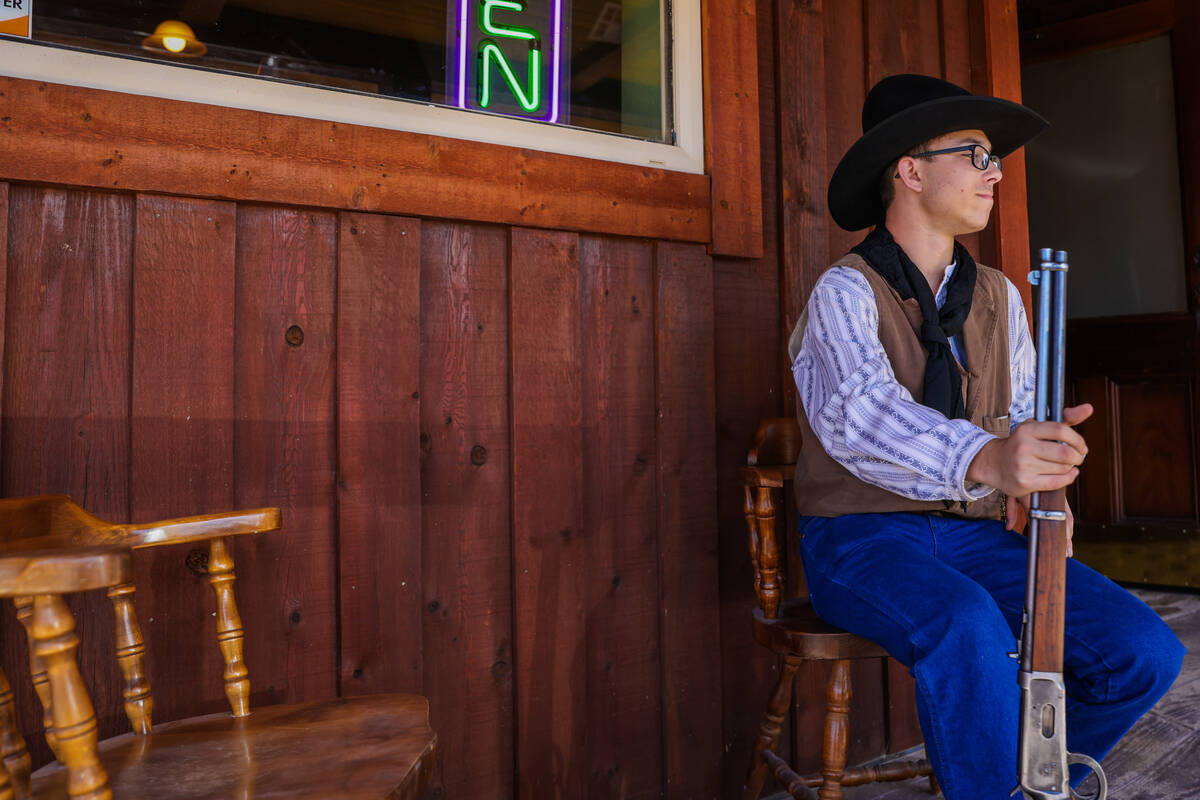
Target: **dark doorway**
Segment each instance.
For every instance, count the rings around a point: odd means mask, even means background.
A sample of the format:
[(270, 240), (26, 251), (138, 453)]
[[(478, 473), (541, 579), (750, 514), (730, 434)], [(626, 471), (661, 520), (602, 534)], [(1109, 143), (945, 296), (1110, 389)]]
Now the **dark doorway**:
[(1163, 1), (1072, 3), (1030, 0), (1021, 4), (1022, 86), (1025, 101), (1045, 115), (1055, 127), (1027, 148), (1031, 246), (1068, 249), (1071, 259), (1068, 323), (1068, 372), (1075, 400), (1092, 402), (1097, 413), (1082, 429), (1091, 451), (1074, 493), (1076, 557), (1121, 581), (1200, 587), (1200, 451), (1197, 287), (1200, 268), (1199, 175), (1192, 144), (1200, 140), (1196, 91), (1198, 13), (1192, 4)]

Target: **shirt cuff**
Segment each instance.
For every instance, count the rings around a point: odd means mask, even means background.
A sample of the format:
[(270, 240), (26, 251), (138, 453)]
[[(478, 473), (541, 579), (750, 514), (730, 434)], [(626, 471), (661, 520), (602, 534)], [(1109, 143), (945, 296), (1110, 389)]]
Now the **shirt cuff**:
[(955, 490), (960, 494), (956, 499), (968, 501), (975, 501), (983, 498), (994, 492), (995, 488), (983, 483), (971, 481), (967, 481), (966, 476), (970, 465), (984, 445), (997, 437), (971, 424), (972, 432), (965, 436), (958, 453), (955, 473), (953, 477)]

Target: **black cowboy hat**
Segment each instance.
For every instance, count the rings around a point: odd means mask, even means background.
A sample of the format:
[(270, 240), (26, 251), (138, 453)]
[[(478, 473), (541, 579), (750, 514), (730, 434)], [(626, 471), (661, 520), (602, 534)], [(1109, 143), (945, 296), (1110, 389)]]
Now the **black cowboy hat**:
[(878, 189), (880, 177), (887, 166), (918, 144), (953, 131), (975, 129), (982, 130), (991, 142), (993, 155), (1001, 158), (1016, 150), (1050, 125), (1045, 119), (1025, 106), (998, 98), (974, 95), (951, 83), (925, 75), (903, 74), (884, 78), (871, 89), (864, 103), (862, 114), (863, 135), (850, 147), (834, 171), (828, 190), (828, 208), (837, 224), (847, 230), (857, 230), (882, 222), (883, 210)]

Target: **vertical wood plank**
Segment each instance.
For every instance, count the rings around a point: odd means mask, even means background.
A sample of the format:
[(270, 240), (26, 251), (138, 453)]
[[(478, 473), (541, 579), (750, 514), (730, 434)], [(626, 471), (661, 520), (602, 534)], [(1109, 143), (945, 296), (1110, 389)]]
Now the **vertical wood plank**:
[(942, 75), (942, 62), (938, 0), (864, 0), (867, 44), (868, 88), (883, 78), (899, 73), (916, 73), (935, 76)]
[(284, 526), (278, 533), (236, 539), (237, 597), (248, 635), (246, 645), (253, 704), (298, 702), (335, 696), (337, 686), (334, 455), (334, 323), (336, 223), (334, 215), (295, 209), (243, 206), (238, 212), (235, 373), (235, 504), (241, 507), (278, 506)]
[[(867, 63), (863, 0), (841, 0), (825, 4), (823, 11), (825, 51), (838, 67), (826, 70), (826, 90), (824, 95), (825, 119), (827, 130), (825, 186), (820, 189), (825, 197), (828, 181), (840, 159), (861, 134), (861, 112), (866, 93), (871, 86)], [(865, 236), (863, 231), (846, 232), (830, 220), (827, 224), (829, 233), (828, 262), (807, 266), (816, 273), (809, 278), (812, 284), (829, 263), (845, 254)]]
[(586, 708), (588, 752), (586, 797), (660, 797), (663, 782), (662, 741), (659, 735), (662, 707), (660, 679), (656, 523), (653, 292), (653, 251), (650, 242), (583, 236), (579, 251), (582, 309), (583, 516), (586, 533)]
[[(786, 343), (819, 275), (840, 253), (829, 253), (830, 228), (835, 226), (829, 217), (826, 204), (830, 155), (826, 149), (829, 119), (827, 105), (812, 100), (826, 94), (825, 46), (823, 13), (829, 13), (819, 0), (808, 5), (794, 0), (779, 0), (776, 30), (783, 32), (778, 39), (778, 86), (796, 89), (779, 92), (778, 134), (779, 138), (780, 223), (779, 236), (781, 264), (779, 290), (783, 299), (781, 343)], [(785, 380), (786, 412), (794, 413), (795, 394), (793, 381)], [(791, 377), (785, 345), (777, 348), (784, 367), (781, 374)], [(834, 72), (843, 72), (840, 54)]]
[(714, 321), (711, 261), (699, 247), (661, 243), (656, 246), (655, 294), (659, 570), (667, 798), (716, 797), (720, 785), (721, 741), (719, 653), (718, 552), (715, 452)]
[(439, 733), (441, 775), (433, 783), (447, 797), (513, 797), (513, 733), (512, 564), (510, 522), (510, 464), (508, 368), (507, 235), (502, 228), (427, 222), (422, 224), (421, 299), (421, 393), (422, 575), (425, 608), (423, 646), (425, 692), (430, 699), (433, 728)]
[(339, 220), (337, 335), (338, 563), (340, 663), (339, 687), (343, 695), (422, 690), (422, 622), (419, 415), (421, 226), (418, 220), (367, 214), (342, 213)]
[[(1027, 313), (1031, 315), (1031, 289), (1025, 278), (1030, 269), (1025, 160), (1023, 148), (1004, 158), (1004, 177), (998, 186), (991, 224), (981, 235), (980, 246), (981, 254), (987, 263), (1003, 271), (1020, 291)], [(986, 94), (1021, 103), (1021, 80), (1016, 0), (974, 0), (975, 5), (972, 9), (972, 25), (979, 28), (972, 38), (981, 44), (973, 58), (986, 64), (984, 73), (985, 83), (981, 90)]]
[[(1200, 141), (1200, 99), (1196, 95), (1195, 87), (1200, 84), (1200, 9), (1193, 3), (1175, 3), (1176, 22), (1171, 34), (1174, 65), (1175, 96), (1178, 137), (1181, 153), (1190, 153), (1192, 143)], [(1189, 157), (1182, 162), (1189, 165), (1180, 172), (1185, 236), (1185, 255), (1188, 260), (1187, 283), (1189, 291), (1188, 308), (1194, 311), (1200, 306), (1200, 170)]]
[[(9, 193), (9, 246), (4, 395), (3, 496), (67, 493), (96, 515), (119, 520), (129, 517), (130, 281), (133, 244), (133, 198), (105, 193), (16, 186)], [(119, 674), (110, 650), (99, 645), (80, 652), (80, 670), (92, 696), (102, 738), (128, 728), (122, 709)], [(77, 595), (70, 601), (82, 641), (112, 642), (112, 611), (102, 593)], [(14, 685), (28, 687), (27, 652), (23, 634), (8, 610), (4, 662)], [(48, 754), (39, 735), (41, 715), (26, 693), (18, 710), (35, 761), (45, 760)]]
[[(6, 370), (4, 364), (8, 274), (9, 184), (0, 182), (0, 421), (3, 420), (4, 379)], [(2, 424), (0, 424), (0, 454), (3, 450), (4, 444), (2, 436)], [(0, 485), (4, 479), (0, 475)]]
[(581, 797), (585, 763), (586, 687), (579, 684), (586, 673), (584, 593), (587, 549), (583, 530), (581, 353), (578, 237), (573, 234), (512, 229), (510, 267), (512, 484), (515, 627), (517, 670), (517, 768), (520, 798)]
[[(811, 163), (794, 164), (797, 145), (784, 145), (782, 129), (793, 124), (790, 115), (795, 95), (824, 93), (823, 71), (815, 89), (802, 82), (806, 73), (793, 74), (781, 83), (776, 51), (777, 14), (773, 2), (761, 2), (758, 19), (760, 124), (765, 249), (761, 260), (714, 259), (714, 329), (719, 533), (720, 605), (723, 763), (720, 797), (739, 797), (770, 690), (778, 679), (778, 657), (754, 641), (750, 614), (755, 604), (739, 473), (760, 418), (780, 414), (793, 382), (780, 339), (781, 306), (791, 308), (801, 301), (784, 277), (779, 244), (787, 234), (794, 248), (805, 234), (802, 230), (782, 230), (779, 223), (783, 201), (780, 187), (789, 174)], [(779, 50), (796, 40), (812, 42), (811, 35), (791, 30)], [(787, 753), (791, 747), (787, 730), (777, 751)], [(817, 56), (824, 50), (819, 26), (815, 32)], [(794, 540), (784, 534), (780, 545), (794, 550)], [(804, 268), (802, 260), (789, 263), (793, 275)], [(790, 87), (777, 95), (776, 84)], [(793, 195), (796, 208), (806, 207)], [(824, 191), (815, 192), (823, 205)]]
[(706, 160), (712, 188), (712, 241), (710, 250), (713, 254), (757, 258), (763, 254), (762, 200), (759, 169), (760, 161), (757, 64), (757, 29), (755, 0), (702, 0), (704, 71)]
[[(135, 432), (131, 449), (131, 517), (137, 522), (233, 509), (234, 313), (236, 207), (230, 203), (140, 194), (136, 201), (136, 238), (133, 269), (132, 425)], [(148, 647), (149, 670), (155, 697), (154, 720), (161, 721), (227, 709), (222, 677), (224, 664), (216, 644), (213, 595), (206, 575), (193, 572), (184, 565), (195, 544), (147, 549), (135, 554), (136, 606)]]
[[(969, 9), (969, 0), (938, 0), (939, 11), (942, 67), (942, 78), (968, 90), (972, 87), (971, 70), (971, 43)], [(958, 237), (975, 259), (980, 260), (979, 232)]]

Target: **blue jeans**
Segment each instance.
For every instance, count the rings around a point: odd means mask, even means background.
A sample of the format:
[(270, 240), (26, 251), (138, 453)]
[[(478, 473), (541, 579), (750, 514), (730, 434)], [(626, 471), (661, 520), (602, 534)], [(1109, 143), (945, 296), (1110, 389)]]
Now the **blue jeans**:
[[(1018, 662), (1007, 655), (1017, 649), (1024, 601), (1027, 539), (995, 521), (966, 520), (925, 514), (895, 513), (850, 515), (834, 518), (800, 517), (800, 552), (814, 609), (828, 622), (879, 643), (914, 675), (919, 718), (930, 760), (947, 800), (1004, 800), (1015, 786), (1019, 711)], [(1074, 560), (1067, 560), (1065, 663), (1068, 749), (1100, 759), (1168, 689), (1180, 671), (1185, 650), (1175, 635), (1149, 607), (1113, 582)]]

